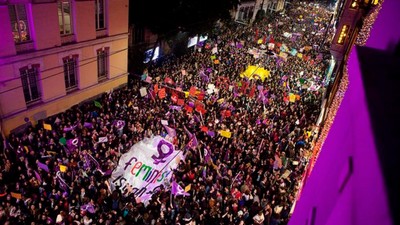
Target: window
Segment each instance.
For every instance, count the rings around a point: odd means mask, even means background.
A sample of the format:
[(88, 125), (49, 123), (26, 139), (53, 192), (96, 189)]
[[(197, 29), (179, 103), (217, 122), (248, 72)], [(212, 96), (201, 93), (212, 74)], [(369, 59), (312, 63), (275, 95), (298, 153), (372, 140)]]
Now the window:
[(104, 29), (106, 28), (105, 23), (105, 0), (95, 0), (95, 10), (96, 30)]
[(8, 7), (10, 18), (12, 30), (14, 41), (16, 43), (26, 42), (31, 40), (28, 21), (27, 16), (25, 5), (19, 4), (15, 5), (9, 5)]
[(67, 35), (72, 34), (72, 19), (71, 4), (69, 0), (58, 0), (58, 14), (59, 22), (60, 34), (63, 35)]
[(108, 74), (108, 66), (109, 54), (109, 50), (108, 48), (105, 48), (97, 50), (97, 61), (98, 73), (98, 77), (101, 81), (101, 79), (106, 79)]
[(344, 25), (341, 30), (340, 34), (337, 41), (338, 44), (343, 44), (349, 31), (349, 27), (348, 25)]
[(77, 65), (78, 55), (76, 55), (69, 57), (65, 57), (63, 60), (64, 71), (65, 85), (67, 92), (77, 88)]
[(356, 9), (358, 6), (358, 0), (352, 0), (351, 4), (350, 5), (351, 10), (352, 9)]
[(41, 96), (39, 90), (38, 80), (39, 70), (39, 65), (32, 65), (31, 68), (27, 67), (20, 68), (20, 72), (23, 90), (24, 95), (26, 104), (29, 104), (40, 100)]

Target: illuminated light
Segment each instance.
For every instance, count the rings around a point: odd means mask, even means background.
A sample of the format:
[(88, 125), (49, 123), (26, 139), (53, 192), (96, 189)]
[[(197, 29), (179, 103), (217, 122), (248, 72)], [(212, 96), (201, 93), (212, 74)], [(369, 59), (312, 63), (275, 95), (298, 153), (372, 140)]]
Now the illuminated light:
[(357, 0), (353, 0), (352, 5), (351, 3), (350, 8), (354, 8), (353, 9), (357, 8)]
[(375, 6), (379, 4), (379, 0), (364, 0), (365, 4), (369, 5), (370, 4)]
[(340, 34), (337, 41), (338, 44), (343, 44), (348, 33), (349, 27), (349, 25), (343, 25), (342, 30), (341, 28)]
[(356, 44), (360, 46), (364, 46), (366, 43), (368, 39), (374, 23), (382, 7), (383, 1), (373, 0), (372, 0), (373, 2), (372, 3), (373, 5), (376, 1), (378, 5), (377, 6), (372, 8), (372, 9), (369, 13), (365, 18), (361, 29), (357, 36), (355, 43)]
[(348, 88), (349, 81), (348, 76), (348, 69), (346, 64), (344, 67), (343, 76), (341, 79), (339, 86), (331, 105), (328, 109), (328, 113), (320, 134), (316, 143), (313, 150), (314, 151), (313, 156), (313, 161), (311, 165), (310, 172), (311, 173), (315, 164), (318, 159), (319, 154), (324, 145), (326, 139), (335, 119), (336, 115)]

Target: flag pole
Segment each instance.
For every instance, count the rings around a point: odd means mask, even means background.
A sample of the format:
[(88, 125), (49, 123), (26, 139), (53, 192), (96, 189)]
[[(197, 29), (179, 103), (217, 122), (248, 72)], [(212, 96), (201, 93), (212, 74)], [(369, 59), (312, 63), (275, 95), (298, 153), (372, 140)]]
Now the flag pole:
[(258, 156), (260, 153), (260, 149), (261, 149), (263, 145), (264, 140), (263, 138), (258, 149), (258, 154), (257, 152)]
[(240, 175), (242, 171), (240, 171), (235, 177), (230, 187), (230, 188), (232, 191), (232, 187), (234, 183), (235, 183), (237, 178), (239, 175), (239, 173)]

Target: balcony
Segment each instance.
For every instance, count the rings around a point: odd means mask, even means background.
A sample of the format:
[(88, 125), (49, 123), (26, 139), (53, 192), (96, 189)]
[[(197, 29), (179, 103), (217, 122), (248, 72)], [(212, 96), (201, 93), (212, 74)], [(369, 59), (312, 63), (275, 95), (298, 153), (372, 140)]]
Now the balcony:
[(100, 30), (96, 30), (96, 38), (99, 38), (108, 36), (108, 32), (107, 29), (98, 29)]
[(28, 42), (24, 42), (16, 43), (15, 45), (17, 54), (18, 53), (28, 52), (34, 50), (34, 43), (33, 41), (29, 41)]
[(68, 35), (62, 35), (61, 37), (61, 41), (62, 45), (64, 45), (75, 42), (75, 36), (72, 34)]

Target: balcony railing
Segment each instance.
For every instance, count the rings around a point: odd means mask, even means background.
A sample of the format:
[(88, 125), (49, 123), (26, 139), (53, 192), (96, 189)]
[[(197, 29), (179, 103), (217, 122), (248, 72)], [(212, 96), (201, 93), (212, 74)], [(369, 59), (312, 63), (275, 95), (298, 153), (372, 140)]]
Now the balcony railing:
[(107, 29), (102, 29), (100, 30), (96, 30), (96, 38), (99, 38), (104, 37), (108, 35)]
[(24, 42), (18, 43), (15, 45), (16, 49), (16, 52), (19, 53), (26, 52), (34, 50), (34, 42), (32, 41), (28, 41), (30, 42)]
[(61, 41), (62, 45), (70, 43), (75, 42), (75, 37), (72, 33), (71, 35), (65, 35), (61, 36)]

